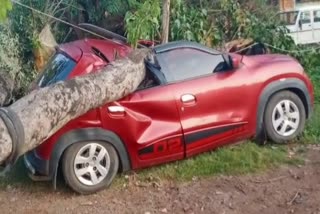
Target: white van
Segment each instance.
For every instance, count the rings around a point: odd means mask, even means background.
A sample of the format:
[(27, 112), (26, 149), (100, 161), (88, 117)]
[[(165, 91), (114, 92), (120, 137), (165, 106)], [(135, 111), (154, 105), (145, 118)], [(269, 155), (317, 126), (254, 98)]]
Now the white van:
[(285, 23), (286, 27), (290, 30), (289, 34), (294, 40), (296, 44), (305, 44), (320, 43), (320, 5), (314, 6), (304, 6), (298, 7), (293, 11), (288, 11), (280, 13), (281, 20)]

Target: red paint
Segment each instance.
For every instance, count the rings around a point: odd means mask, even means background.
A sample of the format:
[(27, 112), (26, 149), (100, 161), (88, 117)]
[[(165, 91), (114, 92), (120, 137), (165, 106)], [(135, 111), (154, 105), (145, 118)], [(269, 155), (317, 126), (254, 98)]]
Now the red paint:
[[(294, 60), (286, 56), (278, 55), (269, 55), (245, 57), (235, 54), (231, 54), (236, 67), (234, 71), (218, 73), (190, 80), (138, 91), (116, 102), (108, 104), (93, 110), (82, 116), (70, 122), (36, 149), (38, 156), (45, 160), (49, 160), (54, 146), (58, 139), (64, 134), (75, 129), (91, 127), (99, 127), (114, 132), (120, 137), (128, 151), (133, 169), (145, 167), (170, 161), (182, 159), (238, 140), (250, 138), (255, 135), (259, 96), (264, 88), (270, 83), (285, 78), (295, 77), (302, 80), (307, 85), (313, 101), (313, 89), (310, 81), (300, 65)], [(66, 53), (77, 61), (77, 65), (69, 77), (70, 78), (95, 71), (107, 63), (93, 53), (91, 48), (96, 46), (110, 61), (114, 60), (114, 53), (118, 52), (121, 56), (125, 56), (131, 51), (131, 47), (103, 40), (91, 40), (87, 39), (60, 46), (60, 50)], [(234, 124), (237, 128), (213, 135), (196, 141), (190, 144), (186, 144), (186, 136), (192, 134), (214, 128), (221, 129)], [(121, 106), (125, 107), (125, 113), (113, 114), (108, 111), (108, 106)], [(193, 94), (197, 100), (183, 104), (180, 98), (183, 94)], [(152, 146), (154, 151), (139, 155), (139, 151)]]

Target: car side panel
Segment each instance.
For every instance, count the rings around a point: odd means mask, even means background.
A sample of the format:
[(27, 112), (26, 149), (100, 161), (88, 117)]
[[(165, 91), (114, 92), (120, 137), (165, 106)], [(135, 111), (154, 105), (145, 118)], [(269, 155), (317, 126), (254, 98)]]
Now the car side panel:
[[(244, 65), (238, 71), (229, 71), (213, 74), (203, 77), (173, 84), (170, 86), (170, 90), (174, 92), (178, 108), (179, 108), (186, 146), (186, 155), (191, 156), (206, 151), (233, 140), (237, 140), (246, 138), (251, 135), (255, 127), (251, 120), (251, 115), (255, 108), (255, 103), (254, 94), (250, 89), (250, 82), (244, 80), (243, 76), (245, 76), (248, 71)], [(182, 103), (182, 97), (186, 94), (192, 94), (196, 100), (190, 103)]]
[[(126, 97), (118, 102), (111, 103), (103, 107), (101, 113), (104, 128), (117, 134), (125, 144), (131, 159), (133, 169), (144, 167), (184, 158), (184, 147), (182, 135), (182, 131), (178, 113), (173, 95), (165, 85), (139, 91), (138, 91)], [(115, 107), (117, 106), (124, 107), (125, 112), (110, 112), (109, 107)]]

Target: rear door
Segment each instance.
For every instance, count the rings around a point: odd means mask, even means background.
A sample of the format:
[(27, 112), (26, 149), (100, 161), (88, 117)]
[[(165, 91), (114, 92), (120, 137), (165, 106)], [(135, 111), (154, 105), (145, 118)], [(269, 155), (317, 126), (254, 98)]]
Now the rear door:
[[(218, 146), (226, 142), (243, 135), (247, 130), (248, 119), (250, 114), (248, 103), (243, 101), (248, 95), (247, 87), (242, 87), (246, 83), (241, 81), (241, 77), (242, 73), (247, 71), (244, 67), (236, 71), (235, 70), (223, 71), (225, 62), (221, 55), (214, 55), (195, 49), (182, 48), (159, 54), (158, 58), (161, 67), (166, 76), (168, 81), (172, 83), (168, 85), (170, 91), (174, 94), (180, 116), (186, 147), (186, 155), (190, 156)], [(219, 71), (214, 73), (214, 69)]]

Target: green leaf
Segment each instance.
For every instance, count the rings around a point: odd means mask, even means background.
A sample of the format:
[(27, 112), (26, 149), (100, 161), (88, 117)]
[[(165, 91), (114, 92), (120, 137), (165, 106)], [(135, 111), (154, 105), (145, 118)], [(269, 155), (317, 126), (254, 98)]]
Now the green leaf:
[(0, 0), (0, 21), (2, 21), (6, 19), (8, 11), (10, 11), (12, 9), (12, 5), (10, 0)]
[(207, 10), (206, 9), (202, 9), (202, 11), (201, 11), (203, 15), (207, 16)]

